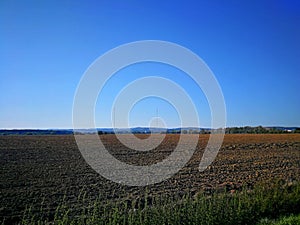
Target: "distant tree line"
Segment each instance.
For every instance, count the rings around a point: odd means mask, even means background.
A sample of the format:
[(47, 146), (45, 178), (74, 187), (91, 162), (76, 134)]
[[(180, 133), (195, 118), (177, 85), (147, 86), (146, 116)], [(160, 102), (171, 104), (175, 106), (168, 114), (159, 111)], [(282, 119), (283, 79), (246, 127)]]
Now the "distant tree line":
[[(246, 126), (242, 127), (230, 127), (225, 129), (225, 133), (228, 134), (275, 134), (294, 133), (300, 133), (300, 128), (286, 129), (288, 128), (278, 127), (265, 127), (259, 126), (253, 127), (249, 126)], [(212, 130), (210, 129), (204, 129), (200, 128), (202, 129), (173, 129), (167, 130), (166, 134), (167, 133), (172, 134), (181, 134), (179, 133), (188, 134), (210, 134)]]
[[(300, 128), (288, 129), (281, 127), (266, 127), (258, 126), (256, 127), (247, 126), (243, 127), (230, 127), (225, 129), (225, 133), (228, 134), (275, 134), (294, 133), (300, 133)], [(209, 134), (211, 133), (211, 129), (203, 129), (205, 128), (197, 129), (189, 129), (179, 128), (176, 128), (172, 129), (168, 129), (164, 132), (161, 133), (172, 134)], [(114, 132), (98, 131), (98, 134), (101, 135), (110, 134), (114, 134)], [(141, 134), (152, 133), (149, 131), (145, 132), (137, 131), (132, 131), (132, 133), (137, 134)]]
[(4, 130), (0, 130), (0, 135), (68, 135), (73, 134), (73, 131), (71, 130), (45, 130), (27, 129), (20, 129), (6, 130), (2, 129)]
[(297, 128), (293, 130), (291, 130), (283, 128), (269, 127), (264, 127), (260, 126), (254, 127), (246, 126), (244, 127), (234, 127), (226, 128), (226, 130), (225, 132), (229, 134), (251, 134), (272, 134), (291, 133), (300, 133), (300, 128)]
[(300, 128), (296, 128), (294, 131), (294, 133), (300, 133)]
[(100, 131), (98, 131), (98, 135), (102, 135), (111, 134), (116, 134), (114, 132)]
[[(289, 128), (283, 127), (264, 127), (260, 126), (254, 127), (246, 126), (244, 127), (230, 127), (225, 129), (225, 133), (230, 134), (273, 134), (296, 133), (300, 133), (300, 127), (293, 127)], [(83, 134), (92, 134), (89, 132), (84, 132), (69, 130), (38, 130), (32, 129), (16, 130), (5, 130), (0, 130), (0, 135), (60, 135)], [(154, 133), (180, 134), (210, 134), (212, 130), (208, 128), (194, 128), (190, 129), (186, 128), (170, 128), (163, 132), (161, 131), (154, 131)], [(152, 130), (145, 128), (145, 130), (137, 129), (139, 130), (132, 130), (131, 132), (135, 134), (150, 134)], [(99, 135), (114, 134), (114, 131), (108, 130), (99, 130), (98, 133)], [(120, 133), (130, 133), (130, 131), (124, 131), (120, 131)]]

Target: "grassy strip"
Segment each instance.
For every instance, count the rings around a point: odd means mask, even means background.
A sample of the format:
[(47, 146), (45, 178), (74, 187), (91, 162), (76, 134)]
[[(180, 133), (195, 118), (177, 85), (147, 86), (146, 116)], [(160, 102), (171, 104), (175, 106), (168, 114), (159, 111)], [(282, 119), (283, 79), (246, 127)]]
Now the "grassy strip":
[(256, 225), (299, 225), (300, 223), (300, 214), (298, 215), (292, 215), (285, 217), (282, 218), (278, 220), (272, 220), (265, 218), (267, 219), (263, 219)]
[[(262, 184), (257, 186), (252, 190), (244, 190), (231, 193), (225, 191), (221, 193), (216, 193), (208, 195), (204, 193), (198, 193), (197, 197), (186, 196), (176, 200), (157, 196), (152, 198), (146, 193), (142, 199), (133, 201), (129, 201), (121, 200), (114, 203), (100, 201), (98, 200), (88, 203), (88, 207), (84, 207), (72, 213), (74, 209), (63, 204), (57, 208), (53, 219), (40, 219), (28, 211), (24, 213), (22, 224), (44, 224), (48, 223), (59, 224), (226, 224), (254, 224), (260, 221), (263, 222), (262, 218), (276, 219), (281, 216), (300, 213), (300, 183), (289, 185), (279, 182), (275, 184)], [(283, 219), (285, 221), (294, 220), (288, 217)], [(299, 216), (294, 219), (299, 222)], [(292, 223), (277, 223), (280, 224), (294, 224)], [(79, 198), (79, 201), (88, 201), (85, 199), (83, 200)]]

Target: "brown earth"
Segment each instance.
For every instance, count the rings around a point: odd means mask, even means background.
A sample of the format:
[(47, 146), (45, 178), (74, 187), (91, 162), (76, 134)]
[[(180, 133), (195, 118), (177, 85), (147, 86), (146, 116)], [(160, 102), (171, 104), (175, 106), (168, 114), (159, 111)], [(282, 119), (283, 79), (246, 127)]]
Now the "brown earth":
[[(48, 216), (53, 216), (56, 207), (63, 201), (74, 208), (82, 206), (78, 199), (79, 194), (85, 193), (87, 199), (92, 200), (97, 198), (101, 200), (130, 199), (136, 199), (147, 191), (150, 195), (181, 196), (187, 193), (193, 195), (200, 191), (204, 191), (208, 193), (224, 188), (232, 191), (245, 187), (251, 188), (255, 183), (272, 181), (278, 179), (291, 183), (300, 181), (300, 134), (233, 134), (226, 135), (223, 144), (215, 161), (204, 172), (199, 172), (198, 168), (200, 160), (208, 139), (208, 135), (200, 135), (198, 145), (194, 155), (187, 165), (171, 178), (158, 184), (142, 187), (131, 187), (111, 182), (95, 172), (85, 161), (78, 150), (75, 140), (72, 135), (58, 136), (0, 136), (0, 223), (4, 220), (8, 223), (16, 222), (20, 220), (26, 207), (32, 207), (33, 212), (43, 206), (43, 212)], [(161, 161), (173, 151), (179, 139), (179, 135), (167, 135), (161, 145), (148, 152), (136, 152), (125, 147), (118, 141), (114, 135), (102, 135), (101, 139), (109, 151), (118, 159), (134, 165), (147, 165)], [(146, 136), (140, 135), (141, 140)], [(183, 135), (188, 139), (190, 135)]]

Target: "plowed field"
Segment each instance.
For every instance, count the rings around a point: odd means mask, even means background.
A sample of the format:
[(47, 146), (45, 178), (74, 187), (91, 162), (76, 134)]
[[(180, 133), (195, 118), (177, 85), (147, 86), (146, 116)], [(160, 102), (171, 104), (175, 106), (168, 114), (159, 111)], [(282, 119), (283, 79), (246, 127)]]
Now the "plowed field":
[[(194, 196), (198, 191), (213, 192), (224, 188), (232, 192), (243, 187), (251, 188), (257, 182), (266, 182), (278, 179), (285, 180), (288, 184), (300, 180), (300, 134), (258, 134), (254, 135), (240, 134), (232, 135), (226, 135), (223, 144), (215, 161), (203, 172), (199, 172), (198, 167), (203, 151), (208, 139), (208, 135), (200, 135), (199, 142), (194, 155), (187, 165), (173, 177), (160, 183), (146, 187), (131, 187), (111, 182), (95, 172), (85, 161), (78, 150), (75, 140), (72, 135), (42, 136), (0, 136), (0, 223), (3, 219), (7, 223), (20, 221), (26, 207), (32, 207), (32, 211), (37, 210), (42, 206), (46, 215), (53, 215), (58, 204), (63, 201), (75, 208), (81, 206), (76, 199), (84, 192), (87, 199), (100, 199), (112, 201), (119, 199), (136, 199), (147, 189), (150, 195), (180, 196), (188, 193)], [(115, 157), (122, 161), (136, 165), (147, 165), (161, 161), (171, 153), (179, 140), (179, 135), (167, 135), (163, 142), (155, 149), (148, 152), (136, 152), (127, 148), (120, 143), (114, 135), (102, 135), (101, 138), (104, 144)], [(147, 138), (140, 134), (139, 138)], [(189, 139), (189, 134), (184, 136)]]

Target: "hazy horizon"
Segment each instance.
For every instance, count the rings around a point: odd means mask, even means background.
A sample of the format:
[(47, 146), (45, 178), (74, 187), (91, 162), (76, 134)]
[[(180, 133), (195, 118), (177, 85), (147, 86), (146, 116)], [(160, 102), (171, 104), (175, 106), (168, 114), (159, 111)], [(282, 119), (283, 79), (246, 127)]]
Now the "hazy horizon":
[[(47, 128), (0, 128), (0, 130), (78, 130), (101, 129), (126, 129), (141, 128), (160, 129), (213, 129), (209, 127), (154, 127), (140, 126), (136, 126), (134, 127), (118, 127), (112, 128), (114, 127), (109, 127), (83, 128), (79, 128), (75, 129), (71, 128), (57, 128), (53, 127)], [(244, 126), (232, 126), (228, 127), (228, 126), (225, 128), (242, 127), (259, 127), (259, 126), (268, 128), (269, 127), (274, 127), (293, 128), (299, 128), (300, 126), (288, 126), (274, 125), (266, 126), (260, 125), (252, 126), (246, 125)]]

